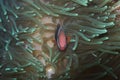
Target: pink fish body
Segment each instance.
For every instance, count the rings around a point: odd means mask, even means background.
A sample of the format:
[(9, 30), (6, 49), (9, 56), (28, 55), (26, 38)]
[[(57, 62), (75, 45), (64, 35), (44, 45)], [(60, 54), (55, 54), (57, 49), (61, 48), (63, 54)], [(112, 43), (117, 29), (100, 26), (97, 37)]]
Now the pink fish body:
[(65, 39), (67, 39), (64, 31), (62, 27), (62, 25), (61, 27), (59, 23), (57, 26), (57, 27), (55, 35), (55, 39), (57, 43), (57, 45), (59, 49), (59, 50), (64, 51), (66, 49), (67, 45), (67, 40)]

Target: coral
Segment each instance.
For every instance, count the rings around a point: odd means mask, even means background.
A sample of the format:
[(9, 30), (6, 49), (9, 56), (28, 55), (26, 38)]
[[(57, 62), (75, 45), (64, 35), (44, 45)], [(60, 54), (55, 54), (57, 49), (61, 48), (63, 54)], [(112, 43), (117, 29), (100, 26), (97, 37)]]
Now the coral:
[[(47, 0), (0, 0), (0, 80), (45, 80), (49, 79), (56, 80), (91, 80), (106, 79), (110, 78), (114, 80), (115, 79), (119, 79), (120, 69), (120, 42), (119, 33), (120, 29), (119, 18), (119, 9), (120, 1), (108, 0)], [(70, 42), (68, 42), (66, 51), (59, 51), (59, 50), (54, 42), (54, 37), (56, 26), (58, 22), (63, 26), (66, 36), (70, 37)]]

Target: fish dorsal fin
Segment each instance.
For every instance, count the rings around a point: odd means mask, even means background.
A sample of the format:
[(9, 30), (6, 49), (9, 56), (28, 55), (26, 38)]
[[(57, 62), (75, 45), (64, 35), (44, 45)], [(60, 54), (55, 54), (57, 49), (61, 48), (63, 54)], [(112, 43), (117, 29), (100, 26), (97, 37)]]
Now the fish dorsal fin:
[(58, 33), (60, 29), (60, 24), (57, 24), (57, 27), (55, 33), (55, 39), (57, 42)]

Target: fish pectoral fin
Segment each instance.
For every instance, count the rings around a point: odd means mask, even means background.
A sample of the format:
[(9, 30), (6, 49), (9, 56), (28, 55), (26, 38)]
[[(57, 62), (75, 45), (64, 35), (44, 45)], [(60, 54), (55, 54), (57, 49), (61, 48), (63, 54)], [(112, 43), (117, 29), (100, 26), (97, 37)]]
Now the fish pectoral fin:
[(67, 36), (66, 39), (67, 37), (67, 43), (69, 43), (71, 39), (71, 36)]

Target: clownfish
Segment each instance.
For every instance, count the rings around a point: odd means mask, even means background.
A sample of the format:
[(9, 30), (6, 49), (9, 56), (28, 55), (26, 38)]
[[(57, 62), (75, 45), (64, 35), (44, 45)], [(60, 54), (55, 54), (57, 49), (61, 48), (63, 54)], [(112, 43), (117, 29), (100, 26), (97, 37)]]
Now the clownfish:
[(59, 24), (58, 23), (55, 33), (55, 40), (60, 51), (64, 51), (66, 49), (67, 45), (67, 38), (68, 40), (67, 36), (66, 36), (62, 26)]

